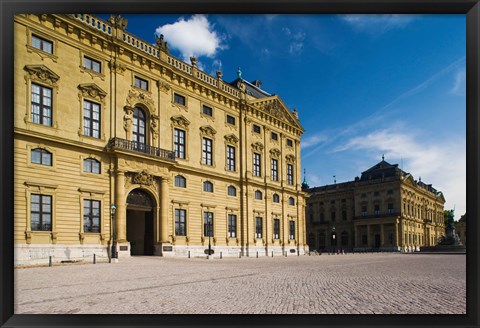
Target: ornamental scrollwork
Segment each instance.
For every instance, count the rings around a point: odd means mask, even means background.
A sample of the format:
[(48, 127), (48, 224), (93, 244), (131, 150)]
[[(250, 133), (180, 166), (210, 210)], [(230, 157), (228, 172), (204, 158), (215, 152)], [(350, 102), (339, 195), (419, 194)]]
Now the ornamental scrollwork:
[(203, 126), (201, 127), (200, 128), (201, 134), (210, 137), (214, 137), (214, 136), (217, 132), (213, 127), (209, 126)]
[(187, 129), (187, 128), (190, 123), (183, 115), (179, 115), (171, 117), (172, 125), (175, 127), (179, 127), (183, 129)]
[(256, 143), (252, 143), (252, 145), (251, 145), (253, 150), (259, 152), (263, 151), (264, 145), (259, 142), (254, 142)]
[(149, 185), (153, 185), (154, 181), (154, 179), (153, 175), (148, 174), (146, 171), (141, 171), (132, 177), (132, 180), (134, 184)]
[(105, 97), (107, 94), (105, 91), (95, 84), (91, 83), (92, 84), (82, 84), (78, 85), (78, 89), (79, 89), (83, 97), (88, 97), (102, 101)]
[(226, 142), (232, 144), (237, 144), (239, 140), (238, 137), (237, 137), (233, 134), (229, 134), (224, 137)]
[(294, 155), (293, 155), (290, 154), (286, 156), (285, 159), (286, 157), (286, 162), (289, 163), (295, 163), (295, 159), (296, 159)]
[(280, 150), (276, 148), (272, 148), (270, 151), (270, 153), (272, 157), (276, 157), (276, 158), (280, 157), (281, 153), (281, 151)]
[(23, 68), (28, 72), (31, 80), (37, 80), (48, 84), (52, 86), (56, 84), (60, 77), (50, 69), (43, 65), (27, 65)]

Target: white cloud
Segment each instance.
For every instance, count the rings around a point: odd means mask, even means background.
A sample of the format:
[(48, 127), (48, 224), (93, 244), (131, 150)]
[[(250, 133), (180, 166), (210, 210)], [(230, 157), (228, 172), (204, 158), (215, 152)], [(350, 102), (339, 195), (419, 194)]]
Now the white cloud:
[(406, 26), (415, 19), (415, 15), (399, 14), (350, 14), (346, 15), (339, 15), (341, 20), (347, 23), (355, 29), (362, 32), (367, 32), (372, 34), (379, 35), (389, 30), (397, 28), (402, 28)]
[(315, 146), (328, 140), (329, 138), (325, 135), (321, 134), (318, 134), (309, 136), (302, 138), (301, 146), (303, 150), (304, 149), (310, 147)]
[(187, 20), (183, 17), (179, 18), (175, 23), (161, 26), (156, 29), (156, 34), (163, 34), (171, 49), (176, 49), (180, 51), (184, 60), (188, 63), (191, 56), (199, 57), (204, 56), (211, 58), (215, 57), (217, 51), (226, 48), (226, 46), (222, 44), (223, 38), (214, 30), (214, 26), (210, 23), (205, 15), (193, 15)]
[(301, 54), (303, 50), (303, 44), (306, 37), (306, 35), (303, 31), (299, 31), (295, 33), (294, 33), (287, 27), (283, 27), (282, 30), (289, 40), (289, 44), (288, 48), (290, 54), (295, 55)]
[(467, 69), (463, 68), (456, 72), (455, 78), (454, 80), (454, 84), (451, 90), (450, 89), (450, 93), (457, 95), (465, 96), (466, 88), (466, 70)]
[(403, 170), (412, 174), (417, 181), (421, 177), (423, 182), (430, 184), (438, 190), (443, 192), (446, 199), (445, 209), (450, 209), (456, 206), (456, 219), (466, 212), (466, 152), (465, 139), (460, 138), (445, 140), (426, 140), (421, 134), (410, 130), (407, 131), (392, 129), (374, 131), (366, 135), (352, 138), (345, 144), (336, 148), (336, 152), (348, 150), (364, 150), (374, 161), (378, 159), (379, 154), (385, 154), (386, 161), (393, 163), (403, 164)]

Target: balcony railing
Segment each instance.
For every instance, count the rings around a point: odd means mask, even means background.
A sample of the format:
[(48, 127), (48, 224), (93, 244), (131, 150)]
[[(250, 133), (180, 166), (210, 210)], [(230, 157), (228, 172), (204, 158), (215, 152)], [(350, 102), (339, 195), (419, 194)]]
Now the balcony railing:
[(175, 161), (175, 152), (167, 150), (137, 142), (119, 138), (112, 138), (109, 142), (108, 147), (113, 150), (113, 149), (117, 149), (130, 151), (139, 153), (144, 154), (158, 158), (171, 161)]
[(369, 219), (373, 218), (377, 218), (394, 217), (399, 216), (402, 214), (399, 212), (390, 212), (392, 213), (387, 212), (386, 213), (372, 214), (363, 215), (354, 217), (354, 220)]

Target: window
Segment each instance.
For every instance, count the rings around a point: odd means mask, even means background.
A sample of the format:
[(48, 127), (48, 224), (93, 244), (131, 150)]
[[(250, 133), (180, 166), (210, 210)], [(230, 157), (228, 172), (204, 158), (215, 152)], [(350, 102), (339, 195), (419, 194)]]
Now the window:
[(52, 89), (39, 85), (32, 83), (31, 106), (32, 123), (40, 124), (48, 126), (52, 126)]
[(52, 227), (52, 197), (47, 195), (35, 194), (31, 194), (30, 215), (31, 213), (31, 231), (51, 231)]
[(347, 246), (348, 244), (348, 234), (345, 230), (343, 233), (342, 231), (341, 238), (341, 245), (343, 246)]
[(227, 161), (226, 166), (227, 170), (231, 171), (235, 171), (236, 170), (235, 159), (235, 147), (228, 145), (227, 146)]
[(262, 217), (256, 217), (256, 238), (262, 238), (263, 222)]
[(379, 196), (380, 193), (377, 191), (375, 191), (374, 194), (374, 196)]
[(275, 203), (279, 203), (280, 201), (279, 195), (278, 194), (274, 194), (273, 197), (273, 202)]
[(183, 106), (186, 106), (186, 98), (183, 96), (176, 93), (174, 93), (174, 103), (179, 104)]
[(235, 196), (237, 195), (236, 190), (237, 189), (233, 186), (229, 186), (227, 189), (228, 196)]
[(287, 184), (292, 185), (293, 185), (293, 165), (289, 164), (287, 164)]
[(391, 214), (394, 212), (393, 203), (388, 203), (388, 213)]
[(135, 76), (134, 81), (134, 86), (141, 89), (148, 91), (148, 81), (145, 80), (141, 78)]
[(288, 204), (291, 205), (295, 205), (295, 201), (293, 197), (290, 197), (288, 201)]
[(330, 203), (330, 204), (334, 205), (332, 204), (335, 204), (335, 200), (331, 200)]
[(101, 172), (101, 165), (99, 161), (93, 158), (88, 158), (83, 160), (83, 170), (84, 172), (100, 174)]
[(133, 114), (133, 120), (132, 139), (135, 144), (136, 142), (135, 147), (146, 144), (146, 116), (143, 110), (137, 107), (136, 107)]
[(256, 153), (254, 153), (253, 156), (253, 175), (258, 177), (261, 176), (261, 159), (260, 154)]
[(101, 72), (101, 63), (98, 61), (85, 56), (84, 59), (84, 66), (85, 68), (93, 71), (99, 73)]
[(35, 164), (39, 164), (48, 166), (52, 166), (52, 154), (46, 150), (40, 148), (36, 148), (31, 151), (31, 162)]
[(202, 163), (206, 165), (213, 165), (212, 158), (212, 140), (207, 138), (203, 138), (202, 145)]
[(185, 159), (185, 131), (175, 128), (174, 131), (174, 145), (175, 157)]
[(83, 119), (84, 131), (84, 135), (96, 138), (100, 138), (100, 105), (89, 101), (84, 99), (84, 115)]
[(295, 222), (293, 221), (289, 221), (289, 238), (290, 240), (294, 240), (295, 238)]
[(236, 237), (236, 229), (237, 216), (234, 214), (228, 214), (228, 237), (229, 237), (233, 238)]
[(325, 219), (325, 216), (323, 210), (320, 214), (320, 222), (322, 222), (323, 223)]
[(53, 42), (46, 40), (35, 35), (32, 35), (32, 46), (36, 48), (51, 54), (53, 54)]
[(366, 193), (362, 193), (361, 196), (361, 198), (365, 198), (366, 197)]
[(362, 243), (363, 245), (367, 245), (368, 241), (367, 240), (367, 235), (362, 235)]
[(346, 199), (341, 199), (341, 203), (346, 203)]
[(235, 117), (228, 115), (227, 114), (226, 120), (228, 124), (235, 125)]
[(293, 147), (293, 141), (291, 139), (287, 139), (286, 142), (287, 146), (289, 147)]
[(280, 220), (278, 219), (274, 219), (273, 236), (274, 239), (279, 239), (280, 235)]
[(175, 209), (175, 235), (178, 236), (186, 236), (186, 210), (182, 209)]
[(100, 201), (92, 200), (84, 200), (83, 204), (83, 218), (84, 232), (92, 232), (96, 233), (100, 232)]
[(342, 220), (345, 221), (347, 220), (347, 211), (346, 210), (342, 210)]
[(174, 181), (174, 183), (175, 187), (186, 188), (186, 178), (180, 175), (176, 175)]
[(273, 181), (278, 181), (278, 160), (276, 159), (272, 159), (271, 162), (271, 177)]
[(203, 184), (203, 191), (206, 192), (213, 192), (213, 184), (211, 182), (207, 181), (206, 180)]
[(255, 193), (255, 199), (258, 200), (262, 200), (263, 196), (262, 198), (262, 192), (258, 190), (256, 190)]
[(252, 132), (259, 133), (261, 132), (261, 127), (259, 125), (253, 124), (252, 130), (254, 131)]
[(393, 194), (393, 190), (391, 189), (390, 188), (387, 192), (387, 194)]
[(363, 216), (367, 216), (367, 207), (366, 205), (362, 205), (361, 210), (361, 215)]
[(212, 212), (204, 212), (204, 236), (207, 237), (213, 237), (214, 233), (213, 227), (213, 223), (214, 217)]
[(333, 211), (331, 213), (331, 221), (334, 222), (335, 222), (336, 218), (336, 213), (337, 212)]
[(277, 141), (278, 139), (278, 134), (274, 132), (271, 132), (271, 139)]
[(202, 107), (202, 112), (204, 115), (211, 116), (213, 115), (213, 109), (211, 107), (204, 105)]
[(378, 205), (374, 205), (374, 213), (375, 215), (379, 215), (380, 213), (380, 206)]

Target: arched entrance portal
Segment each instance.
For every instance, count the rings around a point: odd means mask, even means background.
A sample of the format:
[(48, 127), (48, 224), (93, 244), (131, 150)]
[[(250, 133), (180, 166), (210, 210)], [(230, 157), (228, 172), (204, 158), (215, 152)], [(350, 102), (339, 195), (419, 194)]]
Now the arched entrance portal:
[(127, 198), (127, 239), (130, 243), (131, 255), (153, 255), (154, 253), (154, 202), (148, 193), (141, 189), (134, 189), (129, 194)]

